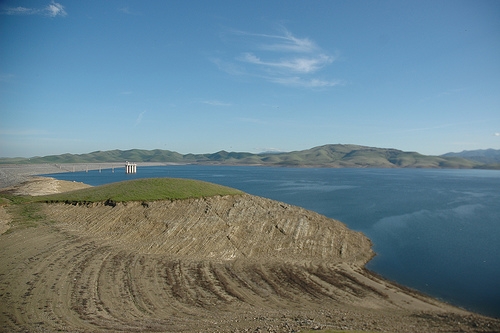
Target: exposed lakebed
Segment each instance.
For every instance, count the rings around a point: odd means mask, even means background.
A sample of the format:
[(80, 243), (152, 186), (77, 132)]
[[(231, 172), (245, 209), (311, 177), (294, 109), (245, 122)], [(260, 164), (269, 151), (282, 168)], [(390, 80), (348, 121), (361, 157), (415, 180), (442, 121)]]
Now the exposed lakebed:
[(50, 176), (59, 179), (77, 181), (95, 185), (142, 177), (173, 177), (198, 179), (236, 188), (252, 194), (303, 207), (342, 221), (350, 228), (365, 233), (373, 242), (377, 256), (368, 264), (368, 268), (388, 278), (465, 308), (500, 318), (500, 246), (498, 239), (500, 232), (500, 172), (484, 170), (377, 169), (347, 169), (248, 167), (182, 165), (174, 166), (138, 167), (137, 174), (126, 175), (122, 169), (55, 174)]

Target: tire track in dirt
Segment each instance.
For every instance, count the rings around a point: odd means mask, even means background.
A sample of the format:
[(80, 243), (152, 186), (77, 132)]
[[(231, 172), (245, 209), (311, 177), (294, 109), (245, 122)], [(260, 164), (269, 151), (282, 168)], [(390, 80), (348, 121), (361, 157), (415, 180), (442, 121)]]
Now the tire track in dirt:
[(305, 328), (360, 329), (369, 330), (384, 329), (400, 332), (461, 330), (466, 332), (483, 331), (500, 326), (498, 321), (470, 314), (423, 296), (415, 297), (409, 292), (379, 278), (364, 273), (363, 266), (372, 256), (369, 240), (361, 234), (349, 230), (342, 224), (315, 213), (266, 199), (244, 195), (191, 200), (120, 204), (114, 207), (97, 204), (87, 206), (48, 204), (42, 209), (47, 219), (56, 223), (40, 223), (37, 228), (18, 229), (0, 236), (0, 330), (4, 332), (198, 332), (232, 332), (258, 329), (262, 331), (290, 332)]

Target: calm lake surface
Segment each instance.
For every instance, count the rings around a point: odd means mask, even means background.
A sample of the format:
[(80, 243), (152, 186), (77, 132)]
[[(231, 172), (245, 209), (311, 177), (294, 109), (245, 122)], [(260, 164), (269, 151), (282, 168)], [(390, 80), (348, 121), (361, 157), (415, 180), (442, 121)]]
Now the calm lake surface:
[(372, 240), (377, 256), (366, 266), (371, 270), (399, 283), (416, 289), (456, 305), (491, 316), (500, 317), (500, 171), (486, 170), (375, 169), (278, 168), (268, 167), (177, 165), (176, 166), (138, 167), (137, 174), (125, 174), (124, 169), (81, 172), (48, 175), (57, 179), (80, 181), (94, 186), (129, 179), (149, 177), (170, 177), (198, 179), (236, 188), (251, 194), (273, 199), (306, 208), (343, 222), (352, 229), (363, 232)]

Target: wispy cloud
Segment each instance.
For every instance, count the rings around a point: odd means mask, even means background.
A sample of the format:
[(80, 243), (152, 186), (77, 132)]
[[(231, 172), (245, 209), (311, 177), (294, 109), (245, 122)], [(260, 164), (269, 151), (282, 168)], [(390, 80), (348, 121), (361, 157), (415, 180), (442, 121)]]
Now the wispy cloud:
[(228, 60), (216, 59), (214, 61), (220, 69), (232, 75), (242, 75), (258, 77), (277, 84), (314, 88), (319, 87), (329, 87), (341, 84), (339, 80), (320, 79), (315, 76), (323, 69), (335, 61), (336, 57), (322, 50), (315, 42), (308, 38), (300, 38), (283, 28), (279, 34), (260, 34), (241, 31), (232, 31), (231, 34), (238, 36), (238, 43), (243, 42), (245, 51)]
[(494, 136), (500, 137), (500, 132), (496, 132), (495, 134), (494, 132)]
[(39, 8), (34, 8), (18, 6), (19, 7), (8, 7), (2, 10), (2, 14), (7, 15), (39, 15), (51, 17), (66, 16), (67, 12), (65, 11), (64, 6), (59, 3), (53, 1), (45, 7)]
[(288, 59), (280, 59), (276, 61), (263, 61), (258, 57), (251, 53), (245, 53), (238, 59), (248, 63), (262, 66), (263, 68), (267, 67), (268, 68), (280, 69), (286, 72), (287, 71), (302, 73), (313, 73), (329, 63), (333, 62), (333, 57), (322, 54), (320, 54), (312, 58), (310, 57), (296, 57)]
[(29, 15), (36, 14), (38, 10), (32, 8), (28, 8), (19, 6), (20, 7), (10, 7), (3, 9), (2, 14), (9, 15)]
[(48, 131), (39, 129), (0, 129), (0, 135), (5, 136), (35, 136), (46, 135), (50, 134)]
[(141, 123), (145, 113), (146, 113), (146, 111), (142, 111), (138, 116), (135, 123), (136, 126), (140, 124)]
[(238, 117), (240, 118), (236, 118), (237, 121), (245, 123), (258, 124), (264, 124), (268, 123), (260, 119), (254, 118)]
[(128, 6), (124, 6), (126, 7), (122, 7), (117, 10), (123, 13), (129, 15), (140, 15), (140, 13), (130, 9)]
[(295, 77), (269, 77), (269, 81), (277, 83), (288, 86), (303, 87), (314, 88), (331, 87), (344, 84), (339, 80), (325, 80), (314, 78), (302, 78), (297, 76)]
[(280, 52), (289, 52), (310, 53), (318, 50), (319, 48), (314, 42), (307, 38), (298, 38), (292, 35), (289, 31), (282, 27), (281, 31), (282, 33), (277, 35), (267, 34), (260, 34), (241, 31), (232, 31), (232, 33), (236, 35), (252, 37), (257, 39), (258, 48), (264, 50)]
[(61, 16), (66, 16), (67, 14), (64, 8), (61, 4), (55, 2), (51, 2), (45, 9), (45, 12), (49, 14), (48, 15), (52, 17)]
[(202, 101), (202, 103), (213, 106), (231, 106), (232, 104), (216, 100), (205, 100), (207, 101)]

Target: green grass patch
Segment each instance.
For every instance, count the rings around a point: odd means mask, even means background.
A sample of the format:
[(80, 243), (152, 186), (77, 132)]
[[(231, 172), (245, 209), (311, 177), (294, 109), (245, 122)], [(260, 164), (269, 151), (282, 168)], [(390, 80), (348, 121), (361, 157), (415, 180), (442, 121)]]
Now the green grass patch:
[(174, 200), (215, 196), (243, 194), (243, 192), (235, 189), (211, 183), (196, 180), (169, 178), (148, 178), (146, 179), (139, 179), (114, 183), (63, 193), (37, 197), (32, 199), (37, 201), (50, 202), (68, 202), (75, 203), (107, 202), (149, 201), (164, 200)]
[(9, 233), (17, 229), (21, 229), (28, 228), (37, 227), (39, 223), (45, 221), (45, 216), (41, 212), (41, 208), (40, 203), (29, 202), (27, 203), (23, 203), (11, 205), (7, 207), (8, 211), (12, 218), (11, 224), (11, 228), (6, 232)]
[(15, 204), (31, 202), (32, 201), (32, 197), (28, 196), (14, 195), (8, 192), (0, 192), (0, 205), (4, 205)]
[(0, 197), (0, 206), (2, 206), (7, 205), (12, 203), (13, 202), (9, 199), (5, 197), (1, 196)]

